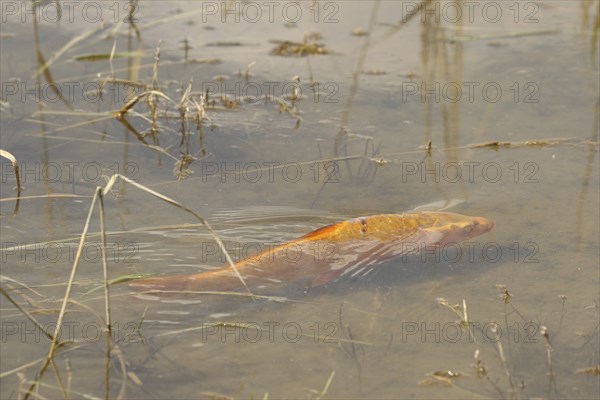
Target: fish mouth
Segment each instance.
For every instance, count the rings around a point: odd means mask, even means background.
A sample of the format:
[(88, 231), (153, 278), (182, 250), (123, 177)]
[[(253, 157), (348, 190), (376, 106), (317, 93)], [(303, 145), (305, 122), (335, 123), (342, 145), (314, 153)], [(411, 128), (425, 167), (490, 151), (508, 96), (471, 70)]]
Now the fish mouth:
[(480, 234), (485, 233), (491, 231), (495, 226), (495, 222), (486, 218), (482, 217), (476, 217), (474, 223), (475, 228), (479, 235)]

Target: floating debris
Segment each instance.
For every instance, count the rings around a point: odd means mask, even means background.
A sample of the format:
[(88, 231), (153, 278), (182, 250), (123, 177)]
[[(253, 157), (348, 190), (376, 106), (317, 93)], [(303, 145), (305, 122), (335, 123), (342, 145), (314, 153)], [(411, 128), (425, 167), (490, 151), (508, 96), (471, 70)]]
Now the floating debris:
[(600, 365), (598, 365), (594, 367), (584, 368), (577, 369), (575, 372), (578, 374), (584, 374), (591, 375), (600, 376)]
[(388, 73), (387, 71), (379, 69), (369, 69), (371, 70), (366, 70), (362, 72), (363, 74), (368, 75), (376, 76), (387, 75)]
[(216, 82), (223, 82), (230, 79), (230, 77), (226, 75), (216, 75), (211, 78)]
[(173, 174), (179, 179), (177, 180), (183, 180), (189, 177), (193, 172), (190, 167), (190, 166), (196, 159), (192, 156), (188, 154), (182, 154), (180, 159), (176, 162), (173, 170)]
[(468, 148), (516, 148), (534, 146), (541, 147), (562, 145), (560, 144), (571, 145), (588, 144), (598, 146), (598, 142), (591, 140), (582, 140), (579, 138), (573, 137), (571, 138), (561, 138), (541, 139), (529, 140), (518, 142), (513, 142), (507, 141), (503, 142), (499, 141), (493, 141), (481, 143), (469, 144)]
[(306, 40), (302, 43), (287, 41), (271, 41), (278, 44), (270, 53), (274, 55), (287, 57), (294, 56), (300, 57), (312, 55), (320, 55), (331, 54), (331, 51), (325, 48), (324, 45), (313, 42), (308, 42), (310, 41)]
[(464, 376), (465, 375), (459, 372), (454, 372), (450, 370), (443, 371), (436, 371), (427, 375), (428, 377), (418, 382), (419, 385), (426, 385), (441, 384), (449, 386), (453, 386), (452, 380), (456, 378)]
[(207, 43), (206, 46), (215, 47), (231, 47), (250, 46), (256, 46), (257, 44), (244, 43), (235, 41), (218, 41), (220, 42), (215, 42)]
[(202, 64), (218, 64), (222, 62), (222, 60), (218, 58), (207, 58), (205, 59), (191, 59), (187, 61), (187, 63)]
[(223, 105), (226, 109), (236, 109), (240, 107), (240, 101), (235, 99), (231, 99), (224, 95), (221, 97), (221, 101)]
[(354, 36), (366, 36), (370, 33), (369, 32), (365, 30), (360, 26), (356, 28), (350, 33)]
[(474, 35), (465, 35), (457, 36), (448, 40), (450, 43), (477, 40), (500, 39), (522, 37), (526, 36), (543, 35), (555, 34), (560, 33), (560, 29), (543, 29), (539, 30), (520, 31), (510, 32), (502, 32), (486, 34)]
[(141, 51), (135, 51), (133, 52), (106, 53), (90, 54), (82, 54), (74, 57), (73, 60), (78, 61), (102, 61), (112, 59), (125, 58), (143, 56), (145, 52)]

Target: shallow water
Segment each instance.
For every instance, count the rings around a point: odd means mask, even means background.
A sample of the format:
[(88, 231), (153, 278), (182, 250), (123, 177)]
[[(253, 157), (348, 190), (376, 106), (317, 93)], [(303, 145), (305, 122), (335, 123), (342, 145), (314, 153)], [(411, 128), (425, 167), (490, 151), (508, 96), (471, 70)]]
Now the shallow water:
[[(286, 26), (292, 15), (252, 19), (249, 3), (239, 3), (240, 19), (220, 20), (222, 2), (144, 2), (137, 13), (144, 57), (83, 62), (73, 59), (84, 54), (109, 54), (116, 40), (116, 52), (127, 52), (127, 26), (107, 17), (102, 31), (76, 8), (74, 23), (39, 22), (40, 49), (47, 61), (80, 33), (91, 32), (57, 57), (49, 69), (55, 82), (76, 88), (68, 99), (73, 109), (53, 97), (45, 75), (40, 76), (43, 102), (22, 91), (35, 86), (36, 57), (32, 22), (3, 4), (1, 78), (3, 85), (2, 148), (18, 158), (25, 190), (15, 212), (15, 181), (10, 164), (2, 159), (2, 289), (52, 332), (95, 188), (117, 171), (205, 216), (236, 259), (261, 248), (298, 237), (321, 226), (361, 215), (408, 211), (430, 203), (459, 200), (449, 211), (494, 219), (495, 230), (457, 249), (390, 262), (363, 278), (349, 278), (307, 291), (301, 282), (276, 290), (270, 300), (217, 294), (140, 298), (123, 284), (110, 287), (114, 348), (110, 365), (110, 396), (132, 398), (196, 398), (215, 393), (236, 398), (481, 398), (599, 398), (598, 377), (579, 371), (600, 364), (599, 310), (598, 53), (591, 29), (598, 2), (557, 1), (548, 3), (505, 3), (496, 23), (489, 4), (476, 2), (471, 23), (466, 8), (462, 25), (453, 20), (452, 3), (439, 3), (439, 24), (420, 13), (402, 26), (397, 25), (417, 3), (318, 2), (319, 15), (303, 3), (298, 23)], [(192, 273), (224, 264), (211, 236), (192, 215), (120, 181), (105, 198), (110, 279), (131, 274)], [(90, 237), (75, 280), (61, 338), (80, 341), (58, 351), (54, 359), (70, 396), (105, 396), (106, 341), (103, 330), (104, 294), (96, 288), (103, 282), (99, 235)], [(145, 144), (107, 112), (121, 109), (126, 91), (107, 88), (103, 101), (84, 100), (83, 84), (93, 89), (98, 74), (151, 83), (154, 48), (161, 39), (158, 83), (177, 103), (191, 79), (193, 92), (217, 87), (240, 101), (239, 107), (227, 110), (220, 101), (207, 107), (201, 135), (189, 119), (189, 144), (182, 144), (181, 125), (175, 103), (160, 103), (175, 116), (159, 119), (158, 142), (145, 135)], [(51, 343), (3, 295), (1, 302), (2, 398), (22, 398), (40, 367)], [(275, 40), (301, 41), (308, 32), (319, 32), (330, 54), (307, 57), (271, 56)], [(282, 97), (298, 75), (302, 97), (291, 112), (281, 112), (275, 100), (244, 101), (258, 92)], [(149, 108), (141, 101), (127, 120), (140, 134), (150, 129)], [(62, 397), (54, 371), (47, 370), (39, 390), (44, 397)], [(188, 178), (179, 181), (173, 172), (177, 159), (185, 152), (196, 158)], [(220, 58), (220, 64), (185, 63), (181, 40), (187, 36), (192, 46), (188, 59)], [(462, 315), (465, 303), (472, 334), (460, 326), (458, 313), (439, 303), (442, 297)], [(368, 30), (372, 12), (376, 15), (371, 36), (350, 35), (359, 25)], [(451, 371), (460, 377), (431, 377), (435, 371)], [(89, 232), (101, 230), (96, 210)], [(253, 62), (248, 79), (237, 74)], [(414, 90), (430, 89), (425, 98)], [(512, 295), (505, 305), (504, 289)]]

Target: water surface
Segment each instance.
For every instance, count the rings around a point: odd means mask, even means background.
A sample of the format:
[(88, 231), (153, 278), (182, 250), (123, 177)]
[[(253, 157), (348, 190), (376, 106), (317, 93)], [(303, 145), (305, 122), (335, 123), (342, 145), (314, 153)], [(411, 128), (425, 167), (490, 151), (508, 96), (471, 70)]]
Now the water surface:
[[(279, 289), (270, 300), (224, 295), (175, 296), (160, 300), (140, 298), (123, 284), (111, 287), (111, 314), (114, 330), (109, 369), (110, 397), (196, 398), (214, 393), (235, 398), (524, 398), (534, 397), (599, 398), (598, 377), (580, 371), (598, 365), (599, 238), (598, 223), (598, 43), (592, 30), (598, 2), (572, 1), (503, 3), (497, 21), (487, 3), (476, 3), (472, 21), (462, 2), (427, 2), (439, 22), (422, 11), (409, 20), (412, 2), (321, 2), (301, 5), (302, 14), (294, 25), (292, 14), (268, 16), (267, 8), (254, 23), (251, 2), (225, 2), (234, 12), (222, 20), (223, 2), (143, 2), (136, 13), (139, 38), (124, 20), (125, 3), (115, 3), (120, 13), (116, 22), (111, 4), (104, 6), (105, 29), (76, 9), (73, 22), (50, 22), (51, 3), (45, 4), (48, 14), (37, 25), (40, 55), (51, 64), (44, 75), (36, 51), (34, 23), (5, 8), (2, 29), (2, 148), (18, 158), (24, 189), (17, 211), (11, 163), (2, 160), (2, 289), (52, 333), (95, 188), (117, 171), (205, 216), (236, 259), (262, 247), (293, 239), (324, 225), (361, 215), (408, 211), (428, 203), (460, 200), (450, 211), (494, 219), (497, 228), (460, 250), (390, 262), (364, 278), (347, 279), (307, 290), (300, 284)], [(211, 236), (192, 215), (120, 181), (105, 198), (110, 278), (133, 274), (196, 272), (224, 264)], [(95, 289), (103, 282), (99, 236), (90, 236), (75, 281), (61, 339), (79, 341), (56, 352), (57, 369), (70, 397), (105, 397), (106, 349), (103, 293)], [(2, 296), (2, 398), (21, 398), (38, 372), (51, 344), (27, 317)], [(173, 100), (159, 102), (157, 134), (152, 137), (152, 110), (144, 99), (134, 106), (123, 125), (113, 114), (125, 105), (132, 81), (152, 85), (155, 48), (161, 41), (156, 87)], [(188, 102), (188, 122), (182, 126), (178, 103), (190, 83), (197, 102), (207, 89), (222, 91), (239, 104), (222, 102), (218, 93), (210, 93), (200, 131), (194, 123), (195, 105)], [(270, 53), (283, 41), (301, 42), (315, 32), (321, 35), (313, 41), (329, 53), (302, 57), (282, 57)], [(53, 370), (46, 371), (39, 391), (45, 397), (64, 397)], [(128, 81), (116, 86), (107, 82), (103, 99), (94, 98), (98, 82), (111, 77)], [(115, 53), (136, 52), (143, 54), (90, 61), (89, 54), (110, 54), (115, 44)], [(283, 106), (277, 99), (290, 94), (299, 79), (300, 98)], [(195, 158), (187, 173), (176, 164), (184, 154)], [(89, 232), (100, 232), (98, 211), (94, 213)], [(65, 101), (55, 98), (50, 82), (60, 85)], [(471, 334), (460, 325), (465, 303)], [(460, 23), (450, 13), (456, 8), (464, 12)], [(366, 36), (351, 34), (360, 27), (372, 33)], [(39, 98), (32, 93), (37, 81), (43, 90)], [(186, 62), (183, 39), (191, 46)]]

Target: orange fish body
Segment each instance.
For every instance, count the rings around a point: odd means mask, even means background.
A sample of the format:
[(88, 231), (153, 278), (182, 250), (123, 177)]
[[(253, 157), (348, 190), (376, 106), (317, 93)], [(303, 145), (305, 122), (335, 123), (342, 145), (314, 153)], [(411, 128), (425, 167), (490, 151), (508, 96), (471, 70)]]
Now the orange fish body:
[[(342, 275), (364, 275), (374, 267), (388, 260), (468, 239), (486, 233), (495, 226), (489, 219), (444, 212), (415, 212), (402, 214), (385, 214), (356, 218), (320, 228), (294, 240), (269, 249), (257, 255), (237, 263), (236, 267), (248, 287), (253, 290), (307, 278), (312, 280), (311, 286), (320, 286), (336, 279)], [(218, 269), (194, 274), (163, 276), (132, 281), (129, 285), (139, 290), (180, 291), (230, 291), (244, 289), (243, 284), (231, 266), (227, 265)]]

